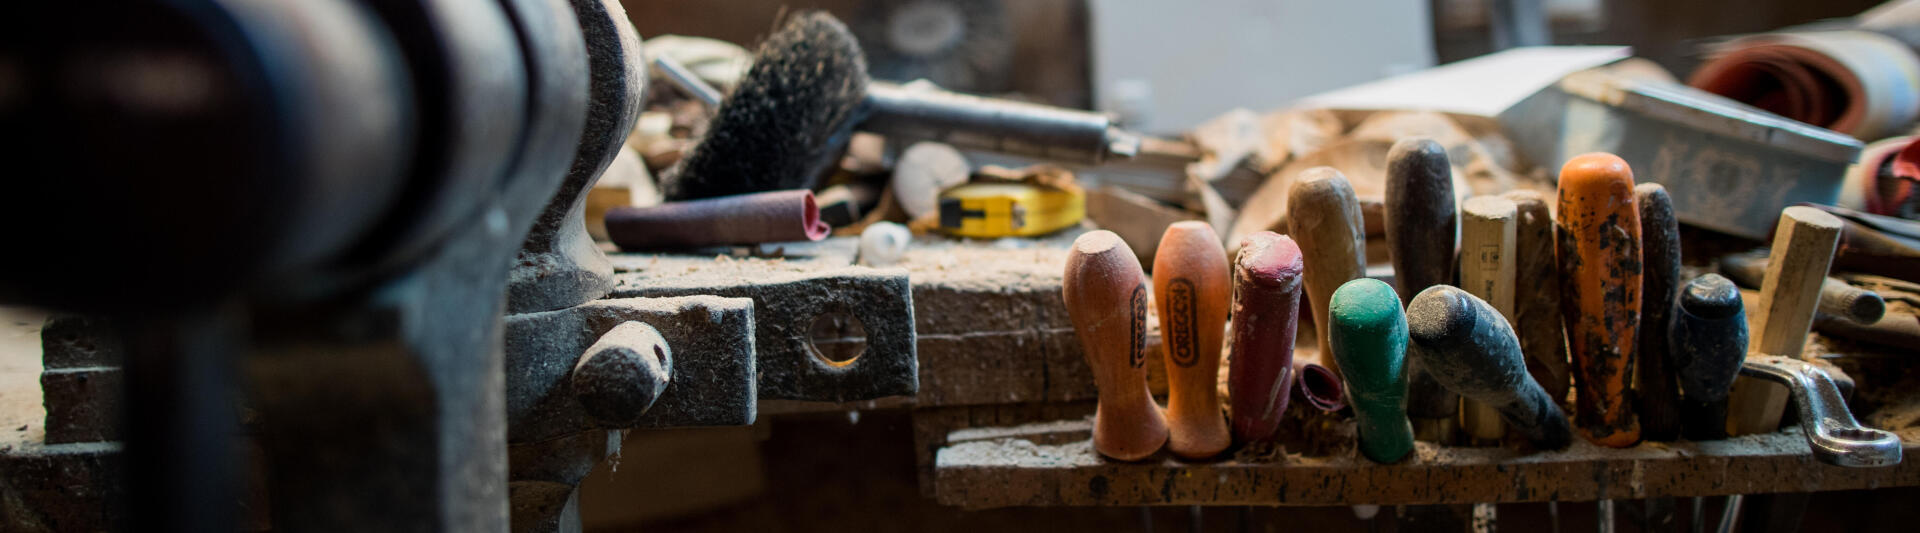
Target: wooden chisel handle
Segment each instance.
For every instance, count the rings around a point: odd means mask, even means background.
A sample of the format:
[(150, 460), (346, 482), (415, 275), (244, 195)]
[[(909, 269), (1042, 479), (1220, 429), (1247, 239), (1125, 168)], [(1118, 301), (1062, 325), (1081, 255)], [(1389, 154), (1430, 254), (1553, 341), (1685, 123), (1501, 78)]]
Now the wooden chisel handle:
[[(1454, 276), (1457, 215), (1453, 191), (1452, 170), (1444, 148), (1432, 139), (1415, 138), (1398, 141), (1389, 151), (1385, 198), (1385, 235), (1394, 271), (1395, 289), (1404, 304), (1426, 287), (1453, 283)], [(1424, 439), (1446, 442), (1451, 441), (1459, 404), (1458, 397), (1427, 376), (1416, 360), (1411, 368), (1409, 396), (1409, 415), (1415, 419), (1417, 433)]]
[[(1480, 196), (1468, 199), (1462, 206), (1460, 224), (1459, 287), (1488, 303), (1497, 311), (1500, 319), (1510, 324), (1514, 314), (1516, 262), (1517, 207), (1511, 200), (1497, 196)], [(1461, 426), (1476, 441), (1497, 443), (1507, 433), (1499, 411), (1478, 400), (1464, 399), (1461, 408)]]
[(1171, 224), (1162, 236), (1154, 260), (1153, 281), (1169, 388), (1166, 414), (1170, 432), (1168, 449), (1178, 456), (1195, 459), (1213, 457), (1232, 443), (1218, 395), (1218, 372), (1228, 312), (1229, 282), (1227, 258), (1218, 236), (1207, 222), (1185, 221)]
[(1149, 394), (1144, 366), (1148, 305), (1146, 279), (1135, 254), (1115, 233), (1099, 229), (1077, 237), (1068, 255), (1062, 286), (1064, 303), (1094, 375), (1098, 397), (1093, 442), (1098, 453), (1120, 460), (1138, 460), (1154, 454), (1168, 439), (1168, 429), (1161, 411)]
[(1339, 171), (1331, 167), (1313, 167), (1300, 174), (1290, 188), (1288, 213), (1289, 233), (1304, 253), (1305, 285), (1313, 315), (1320, 357), (1324, 365), (1338, 376), (1342, 370), (1329, 352), (1328, 307), (1332, 293), (1348, 281), (1365, 277), (1365, 229), (1360, 206), (1350, 183)]
[(1679, 401), (1668, 337), (1680, 277), (1681, 247), (1673, 204), (1664, 187), (1658, 183), (1637, 184), (1634, 190), (1640, 214), (1643, 265), (1641, 312), (1642, 327), (1639, 331), (1635, 386), (1643, 440), (1672, 441), (1680, 437)]
[(1231, 428), (1233, 436), (1241, 442), (1259, 442), (1273, 439), (1288, 403), (1293, 380), (1292, 363), (1302, 279), (1303, 264), (1299, 248), (1291, 238), (1270, 232), (1259, 232), (1243, 238), (1235, 263), (1229, 375), (1228, 385), (1232, 410)]
[(1563, 322), (1574, 367), (1577, 424), (1588, 439), (1605, 447), (1628, 447), (1640, 441), (1640, 427), (1628, 394), (1632, 377), (1641, 303), (1642, 263), (1639, 215), (1634, 196), (1632, 172), (1624, 161), (1611, 154), (1593, 153), (1577, 156), (1564, 165), (1559, 175), (1559, 187), (1556, 256), (1560, 271)]
[(1394, 463), (1406, 457), (1414, 448), (1414, 434), (1406, 412), (1408, 378), (1405, 351), (1407, 343), (1407, 323), (1398, 298), (1390, 286), (1378, 280), (1363, 278), (1350, 281), (1336, 291), (1330, 301), (1330, 343), (1333, 356), (1348, 370), (1344, 377), (1349, 403), (1353, 410), (1358, 430), (1358, 449), (1370, 460), (1381, 463)]
[(1515, 293), (1526, 297), (1517, 297), (1515, 302), (1514, 325), (1528, 363), (1529, 372), (1556, 401), (1565, 402), (1570, 388), (1571, 372), (1560, 315), (1560, 290), (1557, 265), (1554, 255), (1554, 221), (1549, 207), (1550, 199), (1542, 192), (1530, 190), (1515, 190), (1502, 195), (1515, 202), (1517, 212)]

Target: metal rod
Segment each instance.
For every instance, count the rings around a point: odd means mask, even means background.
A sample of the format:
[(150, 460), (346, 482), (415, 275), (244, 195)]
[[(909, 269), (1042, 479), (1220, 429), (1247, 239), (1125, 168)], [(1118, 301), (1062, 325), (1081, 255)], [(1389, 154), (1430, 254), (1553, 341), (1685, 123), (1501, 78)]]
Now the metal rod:
[(1737, 525), (1738, 518), (1744, 498), (1744, 495), (1728, 495), (1721, 517), (1718, 533), (1731, 533)]
[(1600, 533), (1613, 533), (1615, 530), (1615, 525), (1614, 500), (1607, 499), (1597, 501), (1597, 531)]
[(1704, 533), (1705, 523), (1705, 518), (1704, 497), (1697, 496), (1691, 498), (1693, 507), (1692, 522), (1690, 531), (1693, 533)]
[(723, 97), (719, 91), (699, 78), (682, 64), (665, 54), (661, 54), (654, 59), (654, 67), (667, 77), (679, 90), (700, 101), (710, 110), (717, 109)]
[(239, 460), (236, 368), (242, 336), (231, 311), (218, 308), (181, 313), (169, 318), (136, 321), (131, 330), (131, 347), (125, 366), (125, 404), (127, 507), (126, 528), (159, 532), (236, 531), (241, 472)]

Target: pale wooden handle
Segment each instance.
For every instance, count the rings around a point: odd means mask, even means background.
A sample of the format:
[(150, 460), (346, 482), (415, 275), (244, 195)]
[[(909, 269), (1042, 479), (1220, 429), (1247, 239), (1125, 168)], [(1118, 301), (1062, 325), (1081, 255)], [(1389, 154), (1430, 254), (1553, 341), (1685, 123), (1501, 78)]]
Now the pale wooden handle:
[[(1461, 241), (1459, 257), (1459, 287), (1487, 302), (1511, 325), (1514, 315), (1514, 290), (1516, 270), (1517, 207), (1513, 201), (1496, 195), (1470, 198), (1461, 207)], [(1485, 441), (1496, 441), (1505, 435), (1505, 427), (1497, 410), (1479, 401), (1463, 398), (1461, 425), (1473, 438)]]
[(1339, 171), (1330, 167), (1315, 167), (1300, 173), (1289, 192), (1289, 234), (1304, 252), (1305, 286), (1313, 315), (1320, 362), (1338, 377), (1341, 371), (1329, 348), (1328, 305), (1332, 293), (1348, 281), (1365, 277), (1366, 262), (1364, 255), (1366, 239), (1362, 212), (1350, 183)]

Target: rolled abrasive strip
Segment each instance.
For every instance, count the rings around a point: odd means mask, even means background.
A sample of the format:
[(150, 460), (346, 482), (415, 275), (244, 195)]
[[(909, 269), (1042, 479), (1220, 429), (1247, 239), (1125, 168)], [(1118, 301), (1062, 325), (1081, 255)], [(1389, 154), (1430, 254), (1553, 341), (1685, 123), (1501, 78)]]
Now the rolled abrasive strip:
[[(1344, 384), (1336, 373), (1328, 367), (1299, 360), (1295, 360), (1292, 365), (1295, 382), (1293, 392), (1296, 400), (1302, 401), (1323, 412), (1335, 412), (1345, 407)], [(1331, 354), (1326, 357), (1331, 360)]]
[(1669, 339), (1678, 381), (1683, 397), (1680, 410), (1684, 435), (1687, 439), (1697, 441), (1723, 439), (1727, 437), (1726, 424), (1729, 391), (1744, 362), (1749, 338), (1748, 325), (1739, 291), (1733, 282), (1717, 274), (1710, 273), (1691, 280), (1679, 294)]
[(1535, 447), (1542, 449), (1561, 449), (1571, 441), (1571, 426), (1554, 401), (1527, 371), (1517, 338), (1511, 328), (1496, 310), (1484, 301), (1453, 286), (1435, 286), (1422, 291), (1408, 307), (1408, 357), (1419, 362), (1437, 381), (1460, 395), (1478, 400), (1500, 411), (1509, 426), (1523, 433)]
[(1292, 373), (1293, 349), (1303, 282), (1303, 262), (1299, 248), (1292, 239), (1272, 232), (1260, 232), (1244, 237), (1234, 263), (1229, 376), (1232, 434), (1237, 442), (1268, 441), (1273, 438), (1289, 401)]
[(1681, 248), (1673, 203), (1661, 184), (1643, 183), (1635, 186), (1634, 191), (1640, 214), (1643, 265), (1641, 311), (1642, 325), (1639, 332), (1635, 382), (1637, 404), (1643, 440), (1672, 441), (1680, 436), (1677, 384), (1669, 348), (1668, 332), (1680, 280)]
[(648, 207), (620, 207), (609, 209), (606, 216), (606, 224), (610, 240), (624, 250), (638, 250), (797, 241), (823, 240), (832, 230), (821, 219), (812, 192), (807, 190), (787, 190), (678, 202), (670, 202)]
[[(1458, 223), (1450, 164), (1444, 148), (1432, 139), (1412, 138), (1399, 141), (1388, 151), (1387, 162), (1385, 236), (1394, 270), (1396, 290), (1404, 305), (1426, 287), (1454, 283), (1455, 248)], [(1416, 360), (1410, 370), (1410, 414), (1420, 425), (1421, 438), (1443, 442), (1451, 442), (1459, 398), (1427, 377)]]
[(1407, 344), (1407, 323), (1398, 298), (1392, 288), (1380, 280), (1361, 278), (1345, 283), (1333, 293), (1329, 305), (1330, 349), (1343, 368), (1347, 394), (1357, 422), (1359, 451), (1374, 462), (1391, 463), (1401, 460), (1413, 450), (1414, 434), (1406, 413), (1408, 380), (1405, 352)]

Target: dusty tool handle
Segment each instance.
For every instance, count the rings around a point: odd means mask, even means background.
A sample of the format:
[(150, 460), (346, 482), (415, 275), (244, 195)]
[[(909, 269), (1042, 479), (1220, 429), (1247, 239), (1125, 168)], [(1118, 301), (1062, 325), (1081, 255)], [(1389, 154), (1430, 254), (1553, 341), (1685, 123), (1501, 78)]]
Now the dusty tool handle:
[(1640, 214), (1643, 268), (1641, 310), (1641, 328), (1636, 356), (1635, 393), (1643, 440), (1672, 441), (1680, 437), (1679, 396), (1668, 336), (1680, 281), (1681, 251), (1678, 224), (1670, 196), (1662, 185), (1651, 183), (1636, 184), (1634, 191)]
[(1234, 263), (1232, 324), (1228, 386), (1232, 408), (1231, 430), (1235, 439), (1245, 443), (1274, 439), (1282, 415), (1288, 404), (1293, 379), (1292, 364), (1299, 303), (1303, 282), (1303, 264), (1299, 248), (1292, 239), (1272, 232), (1260, 232), (1244, 237)]
[(1144, 366), (1148, 291), (1137, 257), (1117, 235), (1101, 229), (1078, 236), (1069, 252), (1062, 284), (1063, 300), (1095, 378), (1098, 398), (1093, 441), (1097, 452), (1119, 460), (1139, 460), (1155, 453), (1168, 439), (1168, 429), (1162, 413), (1149, 394)]
[(1288, 194), (1288, 232), (1304, 253), (1305, 285), (1314, 318), (1319, 352), (1327, 368), (1339, 376), (1339, 364), (1330, 356), (1327, 309), (1332, 293), (1348, 281), (1365, 277), (1365, 229), (1360, 206), (1350, 183), (1339, 171), (1331, 167), (1314, 167), (1297, 176)]
[(1707, 274), (1689, 281), (1677, 298), (1670, 333), (1667, 337), (1680, 391), (1684, 396), (1681, 419), (1684, 434), (1690, 441), (1725, 439), (1729, 391), (1746, 356), (1748, 344), (1748, 326), (1739, 290), (1732, 281), (1717, 274)]
[(1162, 235), (1155, 257), (1153, 281), (1169, 388), (1167, 415), (1170, 433), (1168, 450), (1185, 458), (1209, 458), (1229, 447), (1231, 440), (1218, 395), (1218, 372), (1227, 316), (1230, 285), (1226, 253), (1217, 235), (1206, 221), (1184, 221), (1171, 224)]
[[(1481, 196), (1468, 199), (1462, 206), (1460, 223), (1461, 237), (1459, 264), (1460, 288), (1489, 303), (1498, 313), (1502, 320), (1511, 321), (1514, 314), (1514, 288), (1516, 272), (1517, 207), (1511, 200), (1496, 196)], [(1461, 403), (1461, 425), (1468, 435), (1480, 441), (1497, 441), (1506, 435), (1500, 413), (1485, 403), (1469, 399)]]
[(1556, 254), (1562, 287), (1562, 315), (1578, 393), (1575, 418), (1588, 439), (1605, 447), (1628, 447), (1640, 440), (1640, 426), (1627, 394), (1632, 375), (1641, 306), (1642, 278), (1640, 220), (1634, 196), (1632, 173), (1625, 162), (1613, 154), (1593, 153), (1574, 157), (1563, 166), (1559, 176), (1559, 187)]
[(1806, 438), (1815, 456), (1823, 462), (1846, 467), (1880, 467), (1898, 464), (1902, 458), (1901, 440), (1893, 433), (1860, 425), (1851, 414), (1839, 389), (1825, 371), (1807, 362), (1792, 357), (1755, 354), (1748, 357), (1741, 370), (1742, 374), (1762, 378), (1785, 385), (1791, 391)]
[[(1413, 138), (1400, 140), (1389, 150), (1385, 200), (1385, 235), (1395, 275), (1395, 289), (1404, 304), (1426, 287), (1453, 283), (1457, 219), (1450, 162), (1443, 147), (1431, 139)], [(1451, 427), (1457, 413), (1458, 397), (1433, 381), (1415, 361), (1410, 379), (1409, 413), (1420, 427), (1422, 438), (1443, 441), (1451, 441)]]
[[(1877, 292), (1858, 287), (1839, 279), (1829, 276), (1822, 281), (1817, 312), (1845, 319), (1859, 324), (1868, 325), (1876, 323), (1886, 315), (1885, 299)], [(1734, 254), (1721, 258), (1720, 270), (1741, 284), (1756, 287), (1762, 286), (1768, 260), (1764, 257), (1751, 254)]]
[(1358, 449), (1369, 459), (1383, 464), (1401, 461), (1414, 449), (1413, 430), (1406, 413), (1408, 378), (1405, 352), (1407, 343), (1407, 323), (1397, 295), (1389, 285), (1378, 280), (1362, 278), (1347, 282), (1333, 294), (1330, 301), (1330, 344), (1333, 356), (1347, 370), (1344, 376), (1349, 404), (1353, 409), (1358, 429)]
[(1539, 191), (1515, 190), (1502, 195), (1516, 204), (1516, 259), (1515, 294), (1526, 296), (1516, 298), (1513, 320), (1531, 374), (1555, 400), (1565, 402), (1570, 386), (1571, 372), (1560, 315), (1560, 292), (1558, 270), (1554, 255), (1554, 224), (1547, 196)]
[(1527, 373), (1517, 338), (1505, 320), (1491, 305), (1456, 287), (1436, 286), (1423, 291), (1407, 308), (1409, 358), (1417, 360), (1435, 379), (1455, 392), (1493, 407), (1504, 416), (1506, 423), (1526, 436), (1534, 446), (1543, 449), (1565, 448), (1571, 440), (1571, 428), (1557, 404)]

